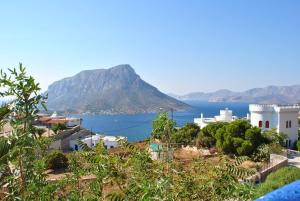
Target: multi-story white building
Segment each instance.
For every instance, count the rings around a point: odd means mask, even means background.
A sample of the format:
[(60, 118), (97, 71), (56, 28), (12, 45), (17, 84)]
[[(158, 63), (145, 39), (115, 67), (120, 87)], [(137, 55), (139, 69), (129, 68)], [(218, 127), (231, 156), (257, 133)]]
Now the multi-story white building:
[(253, 104), (249, 104), (250, 117), (250, 121), (253, 126), (257, 126), (263, 130), (267, 130), (275, 128), (279, 134), (281, 132), (286, 134), (289, 137), (286, 141), (286, 147), (292, 147), (294, 142), (298, 140), (298, 128), (299, 130), (298, 121), (298, 116), (300, 109), (300, 105), (273, 105)]
[(203, 113), (201, 113), (201, 117), (199, 118), (194, 118), (194, 123), (198, 125), (200, 128), (204, 128), (206, 126), (211, 123), (220, 122), (231, 122), (236, 119), (237, 119), (237, 117), (232, 115), (232, 110), (230, 110), (227, 108), (224, 110), (220, 110), (220, 115), (210, 118), (204, 118)]

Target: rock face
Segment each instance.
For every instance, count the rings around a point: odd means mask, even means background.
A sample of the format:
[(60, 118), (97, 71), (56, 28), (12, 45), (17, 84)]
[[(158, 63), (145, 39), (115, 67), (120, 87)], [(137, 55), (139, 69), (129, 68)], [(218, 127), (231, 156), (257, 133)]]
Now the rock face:
[(244, 102), (251, 103), (274, 104), (292, 104), (300, 102), (300, 85), (294, 85), (292, 86), (270, 86), (263, 88), (256, 88), (252, 89), (242, 92), (235, 92), (228, 90), (219, 90), (215, 92), (208, 93), (198, 92), (192, 93), (182, 96), (176, 96), (177, 99), (182, 100), (197, 100), (215, 102)]
[(177, 111), (189, 109), (190, 106), (164, 94), (154, 87), (142, 80), (139, 75), (136, 74), (133, 68), (129, 65), (126, 64), (107, 69), (87, 70), (83, 71), (72, 77), (65, 78), (50, 85), (47, 90), (48, 96), (47, 106), (49, 110), (53, 110), (61, 112), (81, 113), (104, 114), (125, 114), (144, 113), (155, 112), (164, 110), (166, 111), (172, 108)]

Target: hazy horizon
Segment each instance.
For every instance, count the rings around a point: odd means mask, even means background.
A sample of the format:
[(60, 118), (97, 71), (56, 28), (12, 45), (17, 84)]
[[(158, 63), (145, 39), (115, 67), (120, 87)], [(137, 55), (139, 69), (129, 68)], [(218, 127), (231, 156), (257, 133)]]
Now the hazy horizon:
[(20, 61), (41, 84), (42, 88), (46, 91), (48, 85), (65, 77), (73, 76), (80, 71), (90, 69), (107, 68), (126, 63), (132, 66), (142, 79), (156, 87), (162, 92), (182, 95), (192, 92), (210, 92), (222, 89), (228, 89), (234, 91), (243, 91), (248, 89), (265, 87), (270, 85), (287, 86), (300, 84), (299, 79), (300, 70), (299, 66), (300, 60), (300, 12), (300, 2), (295, 0), (287, 1), (272, 0), (260, 1), (222, 1), (218, 0), (208, 1), (182, 1), (178, 0), (154, 1), (140, 1), (136, 0), (120, 1), (59, 1), (43, 2), (31, 0), (17, 3), (13, 1), (0, 3), (0, 14), (1, 29), (0, 36), (0, 68), (17, 67)]

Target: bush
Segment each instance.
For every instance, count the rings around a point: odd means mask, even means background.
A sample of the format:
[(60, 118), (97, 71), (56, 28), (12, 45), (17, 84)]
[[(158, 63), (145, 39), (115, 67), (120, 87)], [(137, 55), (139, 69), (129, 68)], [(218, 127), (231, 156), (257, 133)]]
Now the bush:
[(300, 140), (298, 141), (297, 142), (296, 147), (297, 145), (297, 150), (300, 151)]
[(203, 128), (198, 136), (196, 143), (197, 143), (197, 146), (205, 147), (210, 148), (215, 146), (216, 144), (216, 139), (215, 137), (217, 130), (228, 124), (229, 123), (222, 122), (218, 122), (216, 123), (212, 123)]
[(256, 190), (255, 197), (257, 198), (262, 196), (266, 194), (283, 186), (293, 182), (299, 179), (300, 179), (300, 169), (295, 167), (284, 167), (269, 175), (264, 183), (259, 186), (258, 187)]
[(52, 169), (58, 169), (67, 168), (68, 166), (68, 159), (61, 151), (55, 150), (53, 151), (52, 151), (46, 156), (46, 160), (45, 160), (47, 167), (47, 168)]
[(218, 149), (226, 154), (232, 154), (240, 156), (251, 156), (256, 150), (260, 145), (264, 143), (264, 138), (261, 133), (260, 129), (256, 127), (251, 127), (250, 123), (244, 120), (237, 120), (218, 129), (215, 136), (216, 140), (216, 144)]
[(198, 125), (189, 123), (183, 127), (177, 130), (171, 137), (172, 142), (188, 145), (186, 144), (194, 144), (196, 138), (200, 132), (200, 128)]
[(53, 124), (52, 127), (53, 132), (56, 134), (59, 132), (57, 131), (65, 130), (67, 128), (65, 124), (57, 123), (59, 124)]

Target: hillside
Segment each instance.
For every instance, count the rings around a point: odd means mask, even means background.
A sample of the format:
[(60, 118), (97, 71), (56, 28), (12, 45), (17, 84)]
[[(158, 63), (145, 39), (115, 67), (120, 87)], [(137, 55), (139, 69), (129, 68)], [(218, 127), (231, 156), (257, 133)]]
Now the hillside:
[(300, 102), (300, 85), (295, 85), (291, 86), (270, 86), (262, 88), (254, 88), (246, 91), (240, 92), (236, 92), (224, 89), (209, 93), (197, 92), (181, 96), (175, 95), (177, 96), (172, 96), (180, 100), (197, 100), (201, 101), (220, 102), (244, 102), (251, 103), (274, 104), (292, 104)]

